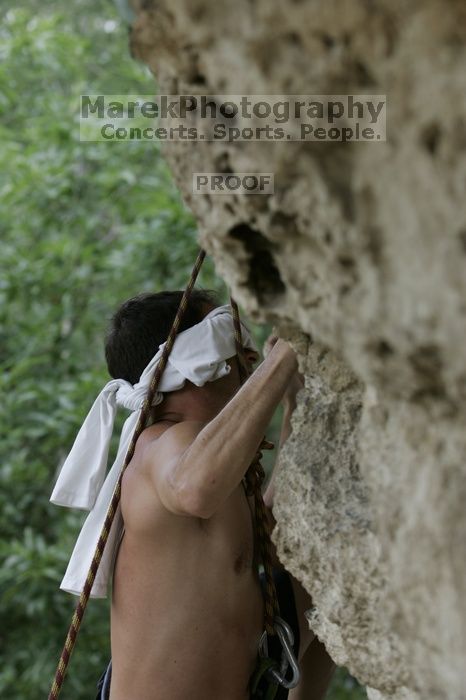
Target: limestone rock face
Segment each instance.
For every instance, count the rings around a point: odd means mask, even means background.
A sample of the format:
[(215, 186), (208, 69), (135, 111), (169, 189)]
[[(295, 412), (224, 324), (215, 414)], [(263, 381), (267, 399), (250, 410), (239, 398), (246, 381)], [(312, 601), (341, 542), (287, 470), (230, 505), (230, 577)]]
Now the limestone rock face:
[[(278, 523), (274, 536), (282, 561), (314, 597), (308, 621), (337, 663), (345, 665), (367, 687), (370, 700), (463, 700), (466, 696), (466, 559), (465, 456), (466, 346), (466, 6), (462, 0), (374, 0), (370, 2), (246, 0), (146, 0), (139, 4), (131, 36), (132, 53), (152, 67), (161, 94), (304, 94), (387, 94), (387, 141), (378, 143), (254, 142), (171, 142), (164, 149), (177, 183), (199, 223), (200, 242), (214, 258), (216, 266), (252, 319), (275, 323), (297, 348), (306, 380), (293, 419), (293, 432), (282, 453), (274, 512)], [(275, 195), (192, 195), (192, 172), (274, 172)]]

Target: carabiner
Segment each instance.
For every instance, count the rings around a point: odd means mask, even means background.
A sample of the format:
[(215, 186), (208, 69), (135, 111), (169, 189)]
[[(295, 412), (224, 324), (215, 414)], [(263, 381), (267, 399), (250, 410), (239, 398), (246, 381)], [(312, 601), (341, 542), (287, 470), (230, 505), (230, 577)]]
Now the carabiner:
[[(289, 625), (278, 614), (274, 619), (274, 627), (282, 647), (282, 655), (280, 665), (280, 671), (273, 668), (268, 669), (266, 673), (272, 678), (274, 682), (287, 689), (292, 689), (298, 685), (300, 677), (300, 670), (293, 650), (294, 638), (293, 632)], [(259, 653), (261, 657), (269, 658), (267, 633), (264, 630), (259, 643)], [(290, 667), (293, 674), (291, 680), (287, 681), (285, 677)]]

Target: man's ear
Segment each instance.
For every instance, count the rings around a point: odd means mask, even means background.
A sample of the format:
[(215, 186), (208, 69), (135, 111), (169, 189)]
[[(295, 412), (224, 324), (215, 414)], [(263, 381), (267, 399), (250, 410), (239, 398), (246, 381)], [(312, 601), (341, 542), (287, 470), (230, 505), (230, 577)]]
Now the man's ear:
[(253, 364), (254, 364), (259, 361), (260, 357), (260, 356), (259, 352), (251, 348), (245, 348), (245, 353), (248, 360)]

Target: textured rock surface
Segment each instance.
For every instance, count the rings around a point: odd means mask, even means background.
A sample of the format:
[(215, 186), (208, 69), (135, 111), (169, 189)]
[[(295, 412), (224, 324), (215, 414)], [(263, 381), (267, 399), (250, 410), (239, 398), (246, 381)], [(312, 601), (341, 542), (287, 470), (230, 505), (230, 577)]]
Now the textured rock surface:
[[(312, 594), (315, 605), (308, 620), (335, 659), (368, 686), (371, 700), (463, 700), (466, 696), (464, 671), (466, 598), (465, 519), (466, 285), (466, 158), (466, 5), (460, 0), (376, 0), (365, 2), (311, 0), (307, 2), (174, 0), (146, 1), (140, 5), (131, 40), (132, 52), (151, 66), (163, 94), (388, 94), (388, 142), (373, 144), (309, 143), (170, 143), (165, 151), (181, 191), (199, 221), (202, 242), (252, 318), (277, 323), (287, 335), (291, 326), (312, 336), (313, 343), (300, 345), (300, 358), (307, 380), (294, 416), (293, 433), (283, 453), (275, 507), (278, 524), (275, 536), (282, 560)], [(274, 196), (192, 196), (191, 177), (196, 172), (275, 172)]]

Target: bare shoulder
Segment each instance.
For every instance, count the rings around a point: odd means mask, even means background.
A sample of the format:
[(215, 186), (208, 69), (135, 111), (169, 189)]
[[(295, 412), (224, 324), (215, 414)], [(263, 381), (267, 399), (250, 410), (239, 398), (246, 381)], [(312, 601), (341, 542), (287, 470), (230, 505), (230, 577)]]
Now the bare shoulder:
[(152, 486), (165, 507), (170, 511), (176, 514), (186, 514), (177, 499), (176, 478), (177, 467), (185, 453), (205, 426), (206, 422), (189, 420), (176, 423), (162, 425), (158, 423), (146, 429), (143, 434), (144, 438), (138, 448), (143, 469), (148, 476)]
[(143, 450), (151, 452), (156, 450), (159, 455), (161, 449), (166, 457), (171, 450), (175, 454), (179, 452), (180, 448), (186, 448), (197, 436), (205, 426), (206, 422), (200, 421), (188, 420), (175, 423), (168, 421), (161, 421), (154, 424), (146, 429), (143, 434), (144, 438), (142, 446)]

